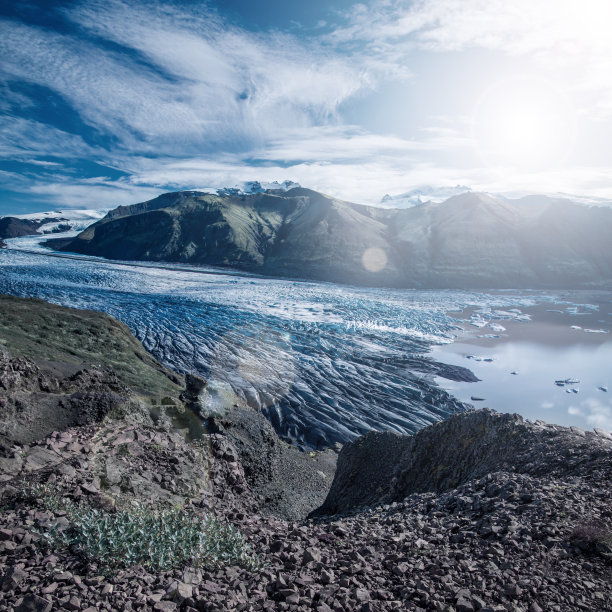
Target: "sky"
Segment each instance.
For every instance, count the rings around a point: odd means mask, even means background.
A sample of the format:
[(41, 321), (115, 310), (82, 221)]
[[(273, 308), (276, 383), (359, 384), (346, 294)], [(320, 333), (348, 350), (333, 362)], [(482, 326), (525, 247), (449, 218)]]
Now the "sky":
[(385, 194), (397, 195), (423, 186), (446, 187), (460, 184), (491, 193), (565, 193), (612, 200), (612, 35), (612, 3), (607, 0), (376, 0), (357, 4), (348, 0), (248, 0), (161, 2), (155, 0), (3, 1), (0, 5), (0, 215), (63, 208), (106, 208), (146, 200), (168, 191), (217, 188), (252, 181), (290, 180), (347, 200), (376, 205)]

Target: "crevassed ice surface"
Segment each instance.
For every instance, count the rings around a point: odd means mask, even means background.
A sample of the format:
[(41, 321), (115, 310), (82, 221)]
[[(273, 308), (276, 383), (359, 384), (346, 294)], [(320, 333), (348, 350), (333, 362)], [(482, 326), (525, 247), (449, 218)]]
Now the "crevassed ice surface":
[[(313, 282), (297, 282), (176, 266), (126, 265), (90, 258), (61, 258), (42, 253), (0, 250), (0, 292), (41, 298), (61, 305), (102, 310), (127, 324), (136, 337), (163, 363), (176, 371), (197, 373), (209, 381), (206, 401), (210, 411), (221, 411), (239, 399), (264, 412), (280, 434), (302, 446), (320, 447), (346, 441), (372, 429), (409, 433), (466, 407), (434, 383), (432, 377), (413, 373), (407, 366), (407, 359), (426, 354), (432, 345), (453, 341), (458, 323), (444, 313), (477, 304), (500, 308), (534, 304), (538, 296), (494, 295), (452, 291), (421, 291), (368, 289)], [(12, 241), (11, 246), (33, 246), (31, 241)]]

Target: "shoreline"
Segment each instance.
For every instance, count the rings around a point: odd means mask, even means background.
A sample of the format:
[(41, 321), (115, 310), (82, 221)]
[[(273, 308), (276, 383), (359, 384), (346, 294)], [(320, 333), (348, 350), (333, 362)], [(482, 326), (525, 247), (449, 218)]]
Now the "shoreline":
[[(612, 394), (606, 391), (612, 381), (607, 365), (612, 361), (612, 296), (603, 292), (577, 295), (573, 292), (564, 292), (558, 301), (520, 308), (521, 314), (530, 316), (529, 320), (479, 317), (503, 326), (505, 331), (494, 331), (489, 327), (475, 327), (470, 324), (479, 308), (448, 313), (460, 320), (463, 329), (453, 343), (434, 347), (429, 355), (437, 361), (467, 367), (481, 380), (476, 383), (464, 383), (435, 378), (434, 382), (459, 400), (478, 408), (487, 407), (502, 412), (517, 412), (530, 420), (539, 419), (567, 426), (575, 425), (585, 429), (598, 428), (612, 431)], [(575, 380), (580, 382), (555, 385), (556, 380)], [(600, 307), (596, 311), (586, 304)]]

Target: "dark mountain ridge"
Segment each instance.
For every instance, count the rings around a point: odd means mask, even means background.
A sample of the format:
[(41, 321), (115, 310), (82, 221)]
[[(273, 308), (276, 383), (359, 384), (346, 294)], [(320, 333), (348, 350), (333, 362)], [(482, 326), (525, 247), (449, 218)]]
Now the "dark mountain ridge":
[(0, 218), (0, 239), (13, 238), (39, 233), (38, 231), (43, 225), (69, 220), (62, 217), (52, 217), (38, 220), (17, 218), (16, 217), (7, 216)]
[(485, 194), (469, 192), (441, 202), (407, 209), (383, 209), (342, 201), (302, 187), (286, 191), (268, 191), (264, 193), (217, 195), (191, 191), (165, 194), (148, 202), (119, 207), (69, 241), (49, 241), (50, 245), (61, 250), (119, 259), (178, 262), (230, 267), (266, 275), (331, 281), (371, 286), (427, 288), (567, 288), (612, 286), (612, 249), (608, 248), (612, 227), (612, 210), (556, 200), (533, 208), (522, 202), (503, 201)]

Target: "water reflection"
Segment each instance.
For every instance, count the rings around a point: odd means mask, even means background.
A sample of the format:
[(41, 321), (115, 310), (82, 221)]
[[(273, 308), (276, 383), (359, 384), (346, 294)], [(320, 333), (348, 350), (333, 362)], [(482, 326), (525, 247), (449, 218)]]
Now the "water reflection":
[[(567, 426), (574, 425), (587, 429), (596, 427), (612, 431), (612, 394), (599, 388), (608, 388), (612, 382), (612, 342), (566, 344), (553, 346), (546, 344), (530, 342), (514, 342), (510, 340), (493, 346), (485, 346), (467, 343), (458, 343), (433, 349), (432, 355), (437, 360), (470, 367), (481, 381), (476, 383), (460, 383), (439, 379), (435, 381), (459, 399), (479, 407), (486, 406), (502, 412), (516, 412), (532, 420), (539, 419)], [(556, 385), (555, 381), (569, 380), (568, 384)], [(471, 401), (471, 397), (482, 397), (485, 401)]]

